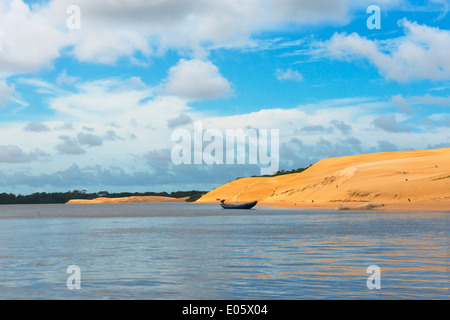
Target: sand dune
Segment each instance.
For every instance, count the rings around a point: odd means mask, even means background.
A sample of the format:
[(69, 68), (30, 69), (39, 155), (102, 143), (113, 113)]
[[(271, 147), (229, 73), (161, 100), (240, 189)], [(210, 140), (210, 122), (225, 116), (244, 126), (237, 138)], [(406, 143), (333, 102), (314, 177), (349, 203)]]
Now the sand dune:
[(157, 196), (135, 196), (131, 197), (113, 198), (108, 198), (102, 197), (91, 200), (86, 200), (76, 199), (68, 201), (67, 204), (80, 204), (101, 203), (129, 203), (144, 202), (148, 203), (153, 202), (183, 202), (189, 197), (180, 198), (176, 198)]
[(441, 208), (450, 209), (450, 148), (428, 150), (389, 152), (324, 159), (301, 173), (272, 177), (241, 178), (215, 189), (202, 197), (196, 202), (216, 202), (217, 198), (225, 199), (230, 202), (241, 202), (257, 200), (263, 205), (271, 205), (317, 207), (332, 207), (337, 208), (339, 204), (344, 204), (351, 209), (352, 204), (359, 205), (370, 202), (384, 204), (383, 208), (388, 210), (395, 207), (400, 208), (399, 204), (404, 203), (407, 208), (419, 203), (428, 207), (434, 204)]

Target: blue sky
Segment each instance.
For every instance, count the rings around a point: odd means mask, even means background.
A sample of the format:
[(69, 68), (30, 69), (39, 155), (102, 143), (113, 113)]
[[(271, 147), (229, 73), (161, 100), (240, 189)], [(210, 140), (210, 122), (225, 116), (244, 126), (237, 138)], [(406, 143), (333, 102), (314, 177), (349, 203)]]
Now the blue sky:
[[(174, 165), (169, 154), (174, 145), (170, 134), (178, 128), (192, 129), (194, 121), (202, 121), (205, 127), (223, 130), (249, 127), (280, 130), (280, 170), (306, 166), (324, 158), (372, 152), (450, 147), (450, 25), (448, 1), (438, 0), (424, 2), (400, 0), (364, 1), (343, 0), (333, 1), (273, 0), (217, 1), (196, 0), (136, 1), (117, 0), (114, 6), (109, 1), (65, 0), (39, 1), (5, 0), (0, 3), (0, 192), (22, 193), (84, 189), (91, 191), (171, 191), (193, 189), (209, 190), (237, 177), (258, 174), (259, 165)], [(381, 29), (368, 29), (366, 22), (372, 14), (366, 12), (370, 4), (380, 7)], [(73, 16), (66, 9), (74, 3), (79, 9), (79, 28), (69, 29), (67, 22)]]

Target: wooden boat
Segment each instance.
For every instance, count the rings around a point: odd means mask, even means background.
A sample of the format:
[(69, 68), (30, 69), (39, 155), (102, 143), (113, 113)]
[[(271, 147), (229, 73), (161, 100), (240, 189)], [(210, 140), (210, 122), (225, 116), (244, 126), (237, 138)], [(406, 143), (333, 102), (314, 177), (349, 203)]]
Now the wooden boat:
[(250, 203), (232, 204), (228, 204), (223, 201), (222, 200), (220, 204), (222, 208), (227, 209), (250, 209), (254, 207), (257, 203), (259, 201), (248, 202)]

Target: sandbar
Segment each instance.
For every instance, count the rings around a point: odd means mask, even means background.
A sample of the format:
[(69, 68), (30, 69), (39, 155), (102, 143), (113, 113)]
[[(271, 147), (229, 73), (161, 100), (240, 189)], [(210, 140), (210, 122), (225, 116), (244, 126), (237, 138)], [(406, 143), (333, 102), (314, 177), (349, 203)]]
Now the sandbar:
[(104, 203), (145, 203), (168, 202), (185, 202), (188, 197), (179, 198), (175, 198), (159, 196), (133, 196), (131, 197), (112, 198), (100, 197), (92, 200), (76, 199), (71, 200), (66, 203), (69, 204), (83, 204)]

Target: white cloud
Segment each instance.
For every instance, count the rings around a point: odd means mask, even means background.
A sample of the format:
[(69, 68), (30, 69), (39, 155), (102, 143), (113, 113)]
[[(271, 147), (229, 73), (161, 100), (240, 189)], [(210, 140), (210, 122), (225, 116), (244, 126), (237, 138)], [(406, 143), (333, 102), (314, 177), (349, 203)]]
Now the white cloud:
[(190, 100), (216, 99), (231, 93), (231, 84), (220, 73), (217, 67), (209, 61), (205, 61), (197, 59), (189, 60), (181, 59), (178, 64), (170, 69), (168, 77), (165, 81), (164, 87), (164, 91), (169, 94), (181, 97)]
[(24, 128), (24, 131), (33, 132), (45, 132), (50, 131), (50, 128), (43, 123), (33, 121), (33, 122), (28, 123)]
[(405, 32), (405, 36), (387, 41), (381, 41), (371, 40), (354, 33), (349, 35), (336, 33), (329, 41), (323, 43), (331, 56), (340, 59), (345, 59), (352, 60), (358, 58), (366, 58), (378, 68), (381, 74), (387, 78), (402, 82), (427, 79), (434, 80), (443, 80), (450, 79), (450, 59), (448, 59), (448, 52), (450, 52), (450, 31), (418, 24), (404, 19), (399, 22)]
[[(36, 86), (36, 90), (45, 90), (48, 95), (47, 102), (50, 109), (56, 112), (54, 116), (55, 122), (46, 121), (45, 125), (49, 128), (55, 128), (44, 135), (34, 136), (33, 141), (30, 140), (23, 128), (36, 130), (43, 129), (35, 124), (20, 124), (21, 132), (15, 133), (16, 128), (19, 124), (12, 122), (10, 128), (3, 128), (0, 132), (0, 143), (12, 140), (21, 145), (26, 141), (49, 148), (48, 152), (55, 151), (55, 147), (59, 152), (53, 161), (58, 164), (59, 168), (68, 160), (62, 156), (73, 154), (85, 154), (85, 157), (77, 159), (77, 163), (88, 165), (94, 159), (100, 163), (110, 161), (114, 158), (118, 162), (123, 161), (122, 165), (129, 166), (129, 156), (139, 150), (166, 147), (170, 143), (171, 129), (167, 126), (169, 120), (178, 119), (181, 114), (187, 119), (194, 116), (185, 100), (172, 96), (157, 96), (153, 94), (154, 89), (146, 85), (140, 78), (133, 77), (128, 79), (110, 78), (94, 81), (78, 82), (73, 86), (72, 91), (65, 91), (55, 86), (39, 80), (27, 81), (28, 85)], [(74, 131), (73, 135), (61, 135), (61, 129)], [(9, 138), (1, 137), (4, 132), (8, 133)]]
[(61, 74), (57, 77), (56, 82), (59, 85), (73, 85), (80, 80), (78, 77), (76, 77), (68, 75), (66, 70), (64, 69)]
[(334, 120), (330, 123), (336, 128), (344, 135), (349, 135), (352, 131), (352, 127), (344, 122), (342, 121)]
[[(17, 92), (14, 84), (9, 85), (6, 81), (7, 80), (1, 80), (0, 78), (0, 108), (6, 107), (12, 104), (17, 106), (11, 111), (16, 112), (27, 107), (28, 107), (29, 104), (22, 99), (21, 95)], [(0, 59), (1, 61), (1, 56)]]
[(69, 6), (74, 4), (72, 0), (55, 0), (43, 2), (29, 6), (22, 0), (3, 0), (0, 5), (0, 72), (16, 73), (34, 71), (50, 65), (54, 60), (67, 52), (81, 61), (113, 64), (123, 57), (128, 57), (132, 63), (145, 63), (150, 56), (161, 54), (171, 49), (180, 50), (195, 58), (206, 58), (207, 49), (216, 46), (245, 46), (252, 41), (252, 35), (265, 31), (277, 30), (288, 27), (320, 23), (336, 25), (347, 23), (352, 9), (356, 7), (360, 8), (365, 5), (353, 0), (332, 0), (318, 1), (296, 0), (269, 0), (262, 2), (258, 0), (235, 1), (223, 0), (192, 0), (188, 1), (170, 0), (159, 1), (139, 0), (130, 1), (126, 0), (81, 0), (75, 1), (81, 12), (81, 30), (69, 30), (66, 25), (69, 16), (66, 10)]
[[(134, 107), (140, 105), (142, 100), (152, 97), (152, 90), (146, 87), (143, 88), (139, 85), (132, 85), (136, 83), (136, 78), (124, 80), (112, 78), (80, 83), (75, 86), (76, 92), (61, 92), (58, 90), (54, 91), (55, 97), (49, 99), (49, 107), (54, 110), (63, 115), (72, 117), (76, 119), (91, 119), (100, 122), (105, 119), (112, 118), (120, 118), (120, 114), (126, 110)], [(46, 87), (46, 83), (42, 84), (36, 83), (39, 87)]]
[(80, 133), (77, 134), (77, 138), (80, 145), (83, 145), (91, 147), (97, 147), (103, 145), (103, 140), (100, 136), (92, 134), (88, 134), (80, 132)]
[(404, 111), (405, 112), (412, 112), (412, 109), (410, 105), (403, 96), (399, 94), (400, 95), (393, 95), (391, 98), (392, 102), (398, 106), (400, 110)]
[(43, 67), (47, 66), (56, 58), (60, 56), (60, 49), (68, 43), (62, 32), (51, 23), (51, 19), (47, 20), (45, 16), (32, 11), (22, 0), (8, 0), (0, 2), (0, 71), (8, 73), (37, 71)]
[(176, 127), (192, 123), (193, 122), (190, 116), (186, 114), (181, 114), (177, 117), (172, 119), (169, 119), (167, 122), (168, 127), (171, 128), (176, 128)]
[(25, 152), (19, 147), (15, 145), (0, 145), (0, 163), (22, 163), (29, 162), (36, 159), (38, 154), (35, 152), (31, 152), (29, 153)]
[[(267, 0), (263, 2), (256, 0), (237, 1), (219, 0), (192, 0), (188, 1), (170, 0), (159, 1), (137, 0), (132, 1), (124, 0), (111, 1), (107, 0), (79, 0), (75, 3), (81, 9), (81, 30), (69, 30), (65, 24), (69, 16), (66, 9), (73, 4), (73, 0), (54, 0), (31, 5), (24, 4), (24, 0), (3, 0), (0, 5), (0, 72), (13, 73), (36, 71), (47, 66), (63, 54), (69, 54), (81, 61), (113, 64), (125, 56), (133, 63), (146, 63), (148, 58), (153, 55), (159, 55), (173, 48), (195, 58), (206, 58), (211, 47), (247, 47), (256, 41), (252, 36), (264, 31), (272, 31), (294, 26), (300, 26), (320, 23), (328, 25), (340, 25), (349, 23), (352, 11), (365, 9), (371, 1), (342, 0), (309, 1), (305, 0)], [(377, 3), (385, 8), (397, 8), (404, 4), (403, 0), (390, 1), (384, 0)], [(414, 25), (406, 21), (404, 29), (412, 31), (411, 35), (418, 34)], [(414, 55), (420, 53), (420, 39), (413, 39), (412, 43), (416, 46)], [(443, 0), (433, 0), (437, 3), (445, 4)], [(448, 5), (444, 5), (444, 13), (448, 12)], [(398, 56), (403, 53), (399, 49)]]
[(412, 102), (420, 104), (423, 104), (433, 106), (443, 106), (447, 107), (450, 106), (450, 96), (445, 97), (439, 96), (433, 96), (429, 94), (426, 94), (422, 96), (414, 96), (410, 98)]
[(11, 98), (11, 94), (14, 92), (14, 88), (9, 86), (6, 82), (5, 80), (0, 80), (0, 107), (6, 106), (8, 102), (9, 102)]
[(398, 123), (396, 119), (396, 116), (392, 114), (387, 114), (389, 115), (382, 115), (378, 117), (373, 121), (373, 125), (376, 127), (381, 129), (387, 132), (409, 132), (412, 130), (408, 126)]
[(450, 2), (449, 4), (448, 0), (430, 0), (430, 2), (436, 4), (440, 6), (441, 10), (440, 15), (434, 20), (440, 20), (444, 18), (448, 13), (450, 10)]
[[(148, 57), (152, 53), (152, 49), (150, 48), (146, 37), (135, 31), (124, 28), (116, 28), (113, 23), (110, 28), (105, 28), (104, 26), (96, 28), (94, 32), (88, 32), (83, 29), (80, 32), (76, 37), (76, 44), (72, 51), (73, 54), (78, 60), (83, 61), (107, 64), (112, 64), (122, 57), (132, 57), (137, 51)], [(114, 28), (114, 32), (110, 31)]]
[(79, 155), (85, 153), (85, 150), (81, 148), (77, 139), (65, 135), (57, 137), (63, 141), (55, 147), (60, 153), (64, 154), (75, 155)]
[(298, 82), (303, 81), (303, 75), (299, 72), (295, 70), (290, 69), (284, 70), (277, 69), (276, 74), (277, 79), (280, 81), (285, 81), (287, 80), (292, 81), (296, 81)]
[(413, 113), (413, 106), (423, 106), (423, 105), (431, 107), (450, 107), (450, 96), (439, 96), (427, 94), (420, 96), (410, 96), (406, 98), (399, 94), (400, 95), (394, 95), (391, 97), (391, 101), (398, 106), (401, 111), (409, 113)]

